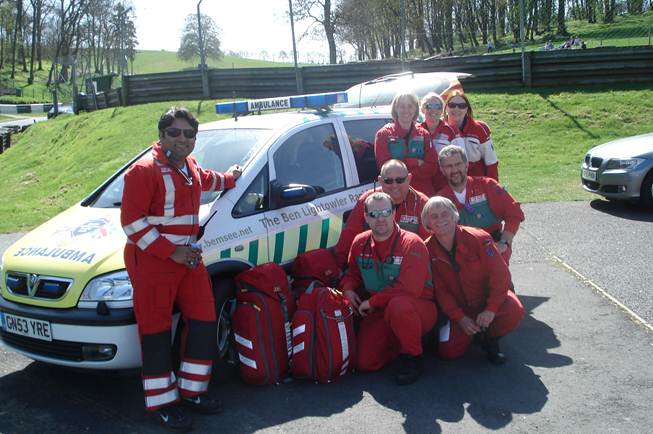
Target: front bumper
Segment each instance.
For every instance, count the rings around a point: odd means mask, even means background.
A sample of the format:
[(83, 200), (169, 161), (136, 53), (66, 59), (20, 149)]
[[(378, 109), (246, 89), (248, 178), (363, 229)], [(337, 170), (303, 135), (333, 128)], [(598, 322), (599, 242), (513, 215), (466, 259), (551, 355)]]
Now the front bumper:
[[(586, 191), (600, 195), (610, 199), (634, 200), (638, 200), (640, 196), (641, 184), (643, 176), (639, 171), (609, 170), (590, 168), (583, 164), (581, 168), (581, 179), (583, 187)], [(585, 179), (582, 171), (590, 171), (595, 174), (596, 180)]]
[[(132, 308), (110, 309), (101, 313), (96, 309), (73, 308), (69, 309), (52, 309), (30, 306), (12, 302), (0, 297), (0, 314), (9, 314), (50, 323), (52, 342), (7, 332), (6, 328), (0, 328), (0, 337), (5, 346), (32, 359), (57, 365), (89, 369), (113, 370), (138, 368), (141, 364), (141, 356), (137, 326)], [(115, 346), (115, 354), (108, 360), (95, 360), (89, 359), (90, 350), (100, 345), (106, 347)]]

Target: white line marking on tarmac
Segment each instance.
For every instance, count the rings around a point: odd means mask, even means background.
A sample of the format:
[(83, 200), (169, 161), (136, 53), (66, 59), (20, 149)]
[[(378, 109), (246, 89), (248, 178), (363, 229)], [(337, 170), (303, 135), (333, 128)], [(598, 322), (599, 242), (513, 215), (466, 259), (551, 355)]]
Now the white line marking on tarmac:
[(653, 326), (647, 322), (642, 318), (606, 291), (579, 272), (556, 255), (551, 255), (554, 261), (558, 263), (573, 274), (582, 281), (593, 288), (603, 296), (608, 299), (622, 309), (637, 322), (641, 323), (645, 327), (650, 331), (653, 332)]

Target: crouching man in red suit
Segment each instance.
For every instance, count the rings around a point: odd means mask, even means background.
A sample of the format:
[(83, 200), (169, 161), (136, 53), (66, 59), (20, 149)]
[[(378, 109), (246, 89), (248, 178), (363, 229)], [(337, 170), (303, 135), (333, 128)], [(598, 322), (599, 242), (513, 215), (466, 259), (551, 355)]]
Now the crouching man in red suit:
[(365, 199), (365, 220), (371, 229), (356, 235), (349, 254), (348, 270), (341, 284), (344, 294), (362, 317), (358, 334), (358, 367), (362, 370), (372, 371), (379, 369), (399, 356), (401, 360), (396, 378), (397, 384), (410, 384), (417, 380), (422, 370), (422, 336), (432, 329), (436, 321), (437, 310), (433, 300), (433, 290), (429, 268), (429, 257), (425, 244), (418, 235), (401, 229), (395, 222), (392, 198), (385, 193), (375, 192)]
[(428, 200), (423, 210), (422, 220), (427, 228), (433, 235), (427, 240), (434, 280), (436, 298), (444, 314), (448, 316), (449, 322), (440, 329), (438, 352), (442, 359), (453, 359), (463, 356), (474, 338), (486, 352), (489, 361), (494, 364), (503, 364), (507, 360), (499, 348), (498, 339), (513, 331), (524, 316), (524, 308), (515, 293), (509, 290), (511, 279), (509, 270), (488, 233), (480, 229), (458, 225), (458, 212), (452, 201), (439, 195)]

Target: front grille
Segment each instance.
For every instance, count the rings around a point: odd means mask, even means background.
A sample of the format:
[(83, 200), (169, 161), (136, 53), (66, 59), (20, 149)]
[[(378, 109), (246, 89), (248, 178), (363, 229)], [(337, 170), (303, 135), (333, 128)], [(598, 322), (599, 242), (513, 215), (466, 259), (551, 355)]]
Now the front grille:
[(46, 341), (6, 332), (2, 329), (0, 336), (4, 342), (8, 345), (21, 350), (38, 355), (59, 359), (78, 362), (83, 361), (82, 352), (82, 343), (55, 340), (51, 341)]
[(619, 193), (619, 186), (617, 185), (606, 185), (602, 187), (601, 186), (601, 191), (607, 193)]
[(6, 285), (9, 291), (14, 294), (19, 295), (45, 299), (59, 299), (63, 297), (72, 283), (72, 279), (67, 279), (48, 276), (42, 276), (35, 274), (22, 273), (16, 272), (7, 272), (6, 279)]
[(590, 162), (592, 168), (598, 168), (600, 167), (603, 160), (602, 158), (596, 157), (592, 157)]

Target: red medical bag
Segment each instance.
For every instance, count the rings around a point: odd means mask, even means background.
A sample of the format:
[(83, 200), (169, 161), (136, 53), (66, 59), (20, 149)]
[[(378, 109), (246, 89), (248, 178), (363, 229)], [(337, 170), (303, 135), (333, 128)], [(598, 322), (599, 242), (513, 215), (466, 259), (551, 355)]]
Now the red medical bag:
[(293, 263), (291, 273), (294, 279), (292, 285), (294, 293), (298, 296), (304, 292), (308, 288), (312, 281), (316, 280), (322, 283), (322, 286), (338, 287), (342, 275), (342, 271), (338, 266), (333, 255), (328, 249), (323, 248), (302, 253), (297, 256)]

